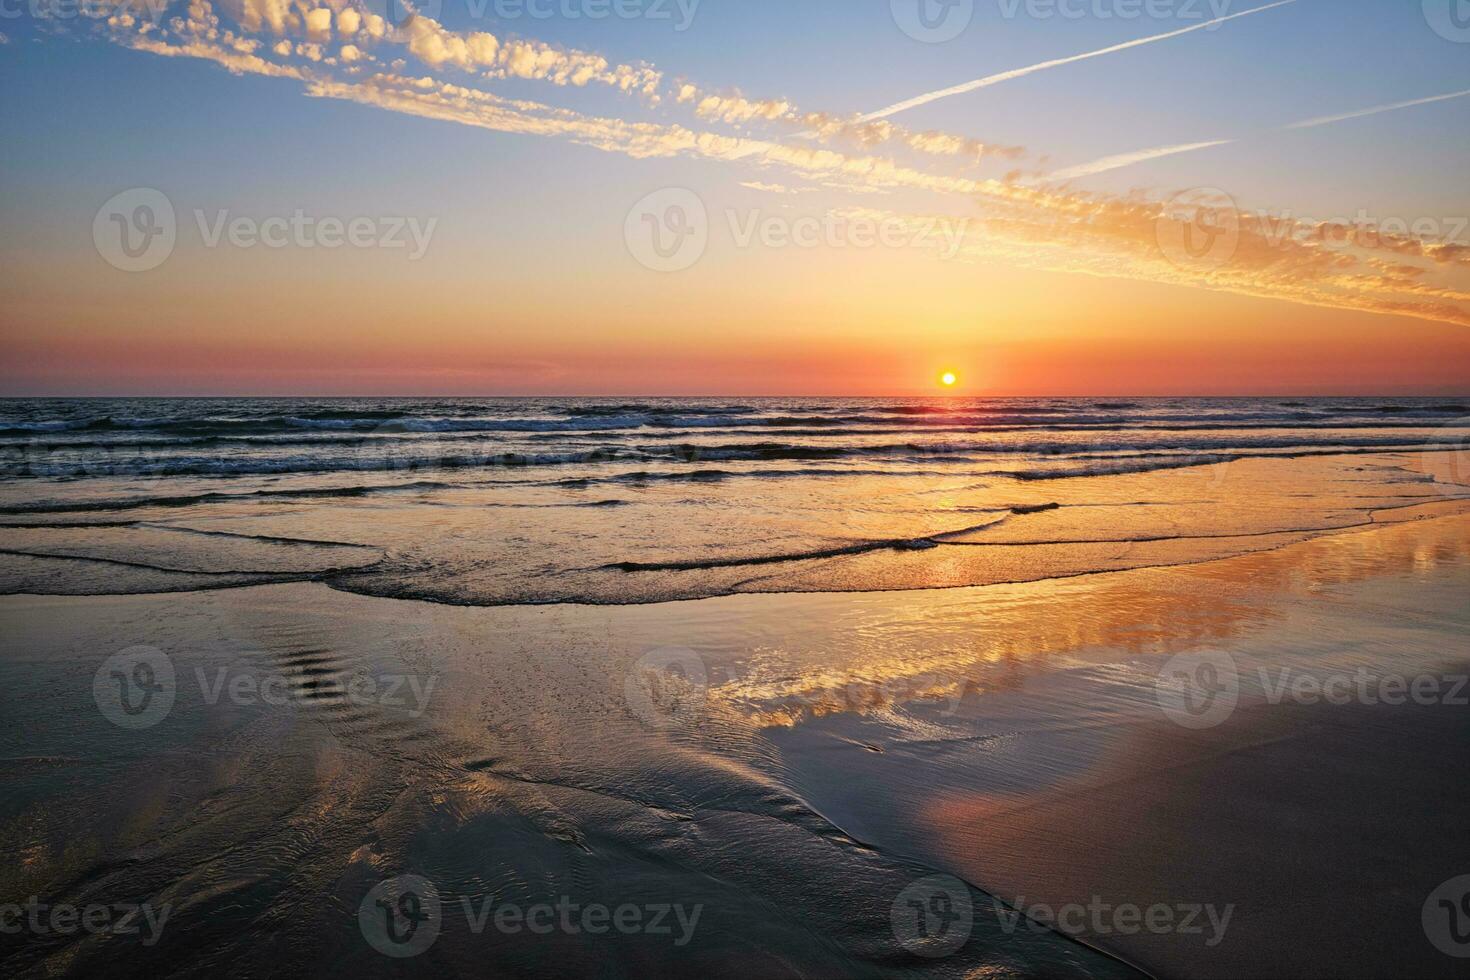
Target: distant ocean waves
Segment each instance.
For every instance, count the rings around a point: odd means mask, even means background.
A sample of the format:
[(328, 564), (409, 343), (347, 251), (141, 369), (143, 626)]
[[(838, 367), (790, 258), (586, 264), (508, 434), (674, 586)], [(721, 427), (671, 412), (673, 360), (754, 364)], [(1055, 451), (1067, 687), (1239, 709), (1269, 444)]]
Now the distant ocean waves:
[[(36, 400), (0, 402), (0, 477), (50, 480), (98, 477), (194, 477), (346, 473), (467, 473), (480, 470), (578, 468), (582, 479), (716, 479), (719, 474), (780, 477), (959, 469), (1033, 480), (1206, 465), (1250, 456), (1430, 450), (1461, 445), (1470, 431), (1470, 406), (1441, 400), (1163, 399), (1107, 402), (1093, 399), (951, 400), (802, 399), (599, 401), (595, 400)], [(798, 464), (777, 469), (748, 465), (718, 472), (711, 464)]]

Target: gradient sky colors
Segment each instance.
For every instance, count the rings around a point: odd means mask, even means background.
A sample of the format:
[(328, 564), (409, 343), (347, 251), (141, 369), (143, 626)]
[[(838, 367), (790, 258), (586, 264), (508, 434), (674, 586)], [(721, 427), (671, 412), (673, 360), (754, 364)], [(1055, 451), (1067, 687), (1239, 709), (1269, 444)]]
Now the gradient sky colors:
[[(435, 0), (410, 13), (383, 0), (174, 0), (154, 22), (142, 0), (98, 19), (51, 0), (7, 0), (0, 23), (0, 122), (7, 137), (0, 169), (1, 394), (905, 394), (934, 392), (942, 370), (957, 369), (965, 394), (1462, 394), (1470, 390), (1470, 140), (1470, 34), (1417, 0), (1089, 0), (1055, 4), (981, 0), (953, 40), (926, 44), (901, 30), (906, 0), (658, 3), (670, 16), (587, 18), (612, 0), (554, 0), (543, 19), (496, 0)], [(423, 258), (383, 247), (208, 244), (219, 214), (257, 224), (299, 212), (316, 220), (413, 218), (434, 228)], [(137, 187), (161, 190), (175, 210), (177, 244), (159, 266), (139, 273), (113, 268), (94, 239), (94, 218), (113, 195)], [(649, 269), (638, 202), (656, 201), (647, 234), (678, 232), (661, 191), (693, 194), (702, 249), (674, 272)]]

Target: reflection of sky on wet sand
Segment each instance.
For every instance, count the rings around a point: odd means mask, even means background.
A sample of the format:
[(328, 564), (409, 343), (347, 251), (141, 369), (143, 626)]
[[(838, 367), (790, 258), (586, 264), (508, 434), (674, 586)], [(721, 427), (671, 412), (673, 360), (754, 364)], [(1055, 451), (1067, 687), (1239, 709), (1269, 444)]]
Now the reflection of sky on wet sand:
[[(1225, 943), (1207, 948), (1197, 936), (1087, 936), (1161, 976), (1257, 975), (1264, 948), (1285, 975), (1387, 975), (1396, 956), (1418, 976), (1454, 975), (1423, 941), (1418, 912), (1425, 895), (1470, 857), (1459, 823), (1468, 804), (1457, 772), (1470, 743), (1463, 707), (1267, 703), (1257, 670), (1321, 676), (1367, 668), (1374, 676), (1464, 674), (1470, 661), (1470, 517), (1456, 516), (1320, 537), (1291, 547), (1202, 565), (1131, 572), (1039, 586), (999, 586), (963, 594), (973, 631), (972, 656), (916, 668), (908, 650), (862, 652), (844, 705), (832, 669), (791, 673), (776, 685), (721, 689), (767, 728), (782, 779), (813, 806), (861, 839), (941, 866), (1011, 901), (1061, 903), (1235, 903), (1238, 915)], [(1240, 666), (1241, 704), (1217, 727), (1191, 731), (1167, 719), (1156, 698), (1156, 674), (1168, 656), (1195, 650), (1227, 651)], [(961, 621), (959, 605), (910, 610), (916, 620)]]
[[(1428, 576), (1442, 566), (1464, 562), (1470, 543), (1459, 520), (1327, 535), (1287, 547), (1202, 564), (952, 592), (848, 597), (840, 615), (824, 616), (828, 604), (814, 601), (800, 622), (782, 620), (780, 645), (745, 663), (746, 673), (713, 689), (714, 699), (761, 725), (787, 726), (835, 713), (892, 714), (893, 707), (919, 701), (943, 702), (950, 712), (955, 701), (1016, 688), (1050, 671), (1174, 654), (1202, 646), (1232, 647), (1245, 636), (1260, 638), (1289, 625), (1295, 603), (1331, 592), (1335, 586), (1391, 576)], [(1388, 518), (1398, 521), (1464, 510), (1462, 503), (1432, 503)], [(1282, 644), (1313, 640), (1286, 633)]]

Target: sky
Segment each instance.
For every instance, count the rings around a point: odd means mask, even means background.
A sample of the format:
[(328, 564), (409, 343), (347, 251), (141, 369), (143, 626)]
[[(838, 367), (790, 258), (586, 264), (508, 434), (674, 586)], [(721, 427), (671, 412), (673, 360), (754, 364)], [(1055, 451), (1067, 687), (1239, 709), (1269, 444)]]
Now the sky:
[(934, 393), (948, 370), (964, 395), (1470, 394), (1470, 2), (1456, 0), (404, 0), (81, 0), (0, 0), (0, 333), (0, 395), (902, 395)]

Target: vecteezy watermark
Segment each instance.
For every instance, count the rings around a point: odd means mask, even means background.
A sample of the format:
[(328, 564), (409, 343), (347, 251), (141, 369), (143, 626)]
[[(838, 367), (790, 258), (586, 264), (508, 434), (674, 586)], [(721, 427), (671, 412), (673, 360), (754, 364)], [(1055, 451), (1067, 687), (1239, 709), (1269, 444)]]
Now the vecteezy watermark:
[(917, 955), (936, 959), (952, 955), (965, 945), (971, 935), (974, 919), (973, 902), (970, 889), (963, 881), (948, 875), (933, 875), (912, 883), (900, 892), (891, 906), (890, 921), (893, 934), (903, 948)]
[(1422, 907), (1421, 920), (1426, 936), (1437, 949), (1449, 957), (1470, 958), (1470, 875), (1462, 875), (1443, 883), (1430, 894)]
[(416, 15), (435, 20), (442, 20), (443, 0), (364, 0), (364, 6), (368, 12), (379, 17), (394, 27), (402, 27), (408, 19)]
[(156, 906), (146, 902), (139, 904), (126, 903), (75, 905), (63, 903), (49, 904), (32, 895), (23, 903), (0, 904), (0, 933), (12, 935), (27, 933), (33, 935), (74, 935), (80, 932), (96, 936), (140, 936), (142, 945), (152, 947), (159, 941), (172, 909), (169, 902)]
[(1246, 686), (1266, 704), (1325, 705), (1336, 706), (1359, 705), (1470, 707), (1470, 675), (1428, 673), (1415, 675), (1376, 671), (1363, 666), (1352, 670), (1308, 670), (1260, 665), (1247, 672), (1235, 657), (1217, 650), (1183, 654), (1168, 661), (1155, 678), (1157, 702), (1169, 719), (1184, 727), (1198, 730), (1217, 726), (1229, 719), (1241, 701)]
[[(932, 250), (945, 261), (959, 255), (972, 219), (935, 216), (914, 219), (862, 210), (831, 210), (816, 214), (794, 215), (754, 209), (729, 209), (722, 212), (731, 245), (742, 250), (758, 246), (769, 249), (836, 249), (911, 248)], [(658, 272), (679, 272), (694, 266), (704, 256), (712, 232), (709, 211), (700, 197), (685, 188), (660, 190), (640, 200), (629, 212), (623, 229), (630, 254), (643, 266)]]
[(629, 211), (625, 221), (624, 234), (626, 244), (633, 257), (646, 268), (660, 272), (678, 272), (692, 267), (703, 257), (708, 245), (710, 229), (708, 211), (702, 199), (692, 191), (684, 188), (666, 188), (652, 193), (639, 200)]
[(160, 191), (150, 188), (132, 188), (113, 196), (98, 209), (93, 221), (93, 240), (98, 252), (105, 261), (123, 272), (143, 272), (159, 267), (172, 253), (177, 239), (177, 224), (172, 202)]
[(730, 208), (725, 214), (732, 240), (737, 248), (745, 249), (757, 244), (766, 248), (835, 249), (910, 248), (934, 250), (941, 259), (950, 260), (958, 253), (968, 231), (970, 219), (935, 216), (918, 220), (909, 220), (897, 215), (875, 215), (862, 211), (828, 211), (818, 215), (791, 216), (767, 213), (759, 209), (742, 212)]
[(1156, 238), (1161, 252), (1171, 263), (1182, 268), (1197, 270), (1220, 268), (1233, 258), (1239, 245), (1241, 234), (1241, 219), (1235, 200), (1227, 193), (1217, 188), (1199, 187), (1179, 193), (1164, 204), (1156, 223)]
[(172, 708), (176, 693), (176, 675), (172, 659), (156, 648), (145, 646), (133, 646), (114, 654), (105, 660), (94, 675), (93, 690), (94, 701), (104, 717), (118, 727), (135, 730), (152, 727), (166, 718)]
[(1022, 15), (1035, 20), (1063, 19), (1078, 20), (1089, 18), (1100, 20), (1174, 20), (1186, 22), (1202, 22), (1218, 20), (1228, 14), (1234, 0), (996, 0), (1003, 18), (1010, 20)]
[(1352, 248), (1392, 250), (1410, 240), (1422, 242), (1453, 242), (1462, 239), (1470, 225), (1470, 216), (1396, 216), (1374, 217), (1365, 209), (1359, 209), (1356, 215), (1321, 219), (1295, 215), (1289, 211), (1274, 213), (1259, 209), (1254, 216), (1265, 244), (1272, 248), (1283, 248), (1288, 242), (1340, 251)]
[(1200, 651), (1180, 655), (1170, 659), (1158, 673), (1155, 683), (1155, 691), (1158, 704), (1169, 719), (1186, 728), (1193, 729), (1211, 728), (1223, 723), (1233, 714), (1239, 700), (1240, 690), (1239, 672), (1235, 659), (1226, 653), (1217, 651)]
[(1112, 903), (1093, 895), (1087, 903), (1069, 903), (1053, 906), (1043, 903), (1028, 904), (1023, 896), (1018, 898), (1013, 906), (1006, 906), (997, 899), (991, 898), (1002, 931), (1010, 936), (1023, 926), (1039, 934), (1055, 931), (1079, 938), (1094, 938), (1145, 934), (1160, 935), (1200, 936), (1206, 947), (1213, 948), (1223, 941), (1236, 906), (1229, 903), (1222, 908), (1210, 903), (1162, 902), (1144, 906), (1134, 903)]
[(1457, 43), (1470, 43), (1470, 0), (1422, 0), (1422, 9), (1426, 21), (1435, 33), (1447, 40)]
[(39, 20), (54, 20), (67, 21), (81, 19), (104, 21), (116, 17), (121, 19), (126, 18), (129, 24), (147, 19), (155, 25), (159, 24), (171, 0), (0, 0), (0, 19), (16, 19), (27, 17)]
[(405, 875), (382, 881), (370, 890), (360, 904), (358, 914), (359, 929), (370, 945), (379, 952), (394, 958), (408, 958), (419, 955), (433, 945), (443, 925), (443, 904), (437, 889), (428, 879), (415, 875)]
[[(210, 670), (197, 666), (187, 677), (194, 682), (200, 702), (211, 707), (223, 703), (236, 706), (300, 706), (333, 701), (405, 711), (412, 718), (422, 718), (439, 677), (433, 674), (374, 673), (337, 671), (324, 659), (307, 661), (289, 672), (262, 672), (224, 665)], [(172, 658), (154, 647), (133, 646), (107, 658), (94, 675), (93, 698), (104, 718), (120, 727), (135, 730), (150, 728), (162, 722), (171, 712), (182, 687)]]
[(709, 677), (704, 660), (691, 649), (680, 647), (662, 647), (649, 652), (635, 662), (625, 677), (624, 686), (625, 701), (634, 716), (648, 726), (658, 729), (668, 729), (690, 725), (703, 718), (707, 705)]
[(462, 915), (469, 932), (478, 936), (491, 928), (503, 935), (603, 935), (607, 934), (667, 936), (675, 947), (684, 948), (693, 938), (704, 908), (702, 904), (662, 903), (581, 903), (564, 894), (553, 901), (537, 903), (498, 902), (494, 897), (461, 896), (456, 903), (447, 906), (434, 883), (418, 875), (406, 875), (382, 881), (368, 892), (359, 906), (358, 919), (362, 935), (375, 950), (395, 958), (409, 958), (425, 952), (438, 937), (448, 914)]
[[(206, 248), (328, 249), (347, 247), (362, 249), (405, 250), (409, 261), (422, 260), (430, 244), (439, 219), (401, 216), (317, 216), (297, 207), (291, 214), (265, 217), (232, 216), (228, 208), (209, 211), (197, 207), (192, 213), (202, 246)], [(167, 196), (154, 188), (133, 188), (115, 195), (102, 205), (93, 220), (93, 240), (100, 257), (124, 272), (146, 272), (164, 264), (176, 247), (179, 231), (175, 208)]]
[(894, 22), (904, 34), (919, 42), (935, 44), (948, 42), (960, 36), (971, 24), (975, 11), (975, 0), (890, 0), (891, 11)]
[(1470, 675), (1436, 674), (1409, 675), (1377, 672), (1361, 667), (1351, 672), (1309, 672), (1284, 668), (1271, 669), (1262, 667), (1257, 669), (1257, 677), (1268, 704), (1277, 705), (1287, 702), (1304, 705), (1401, 705), (1470, 707)]
[(686, 32), (692, 25), (702, 0), (466, 0), (466, 6), (472, 19), (483, 19), (488, 15), (500, 21), (564, 19), (598, 21), (614, 18), (624, 20), (671, 21), (676, 32)]
[(408, 249), (408, 261), (419, 261), (426, 253), (438, 222), (436, 217), (421, 223), (417, 217), (390, 217), (358, 216), (345, 219), (333, 216), (316, 217), (298, 208), (289, 216), (271, 216), (262, 220), (244, 216), (231, 217), (228, 209), (221, 209), (208, 216), (203, 209), (192, 211), (203, 243), (208, 248), (219, 248), (223, 242), (237, 248), (263, 247), (277, 249), (289, 247), (334, 249), (346, 246), (355, 248)]

